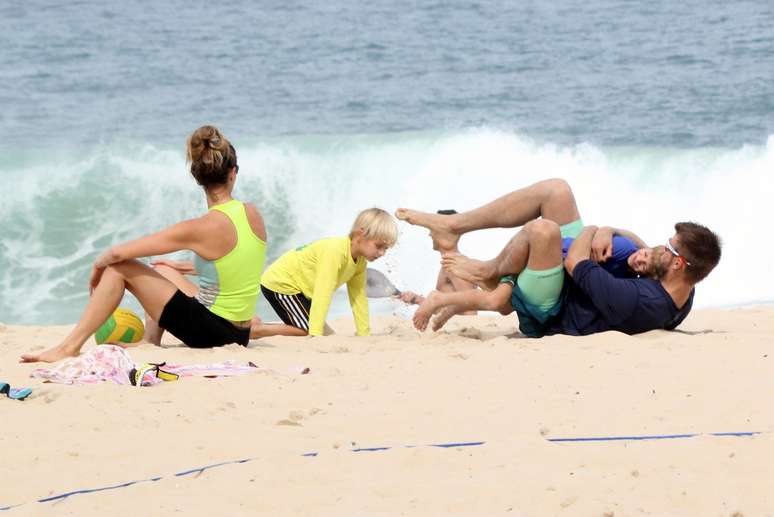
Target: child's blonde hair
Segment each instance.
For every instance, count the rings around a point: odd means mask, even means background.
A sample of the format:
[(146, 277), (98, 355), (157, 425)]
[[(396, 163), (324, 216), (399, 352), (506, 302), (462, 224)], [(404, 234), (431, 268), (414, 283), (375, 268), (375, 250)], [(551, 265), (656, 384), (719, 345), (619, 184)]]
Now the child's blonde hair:
[(378, 239), (384, 242), (391, 248), (396, 242), (397, 238), (398, 230), (396, 222), (390, 214), (384, 210), (375, 207), (364, 210), (358, 214), (348, 237), (353, 238), (358, 230), (363, 230), (361, 238), (372, 240)]

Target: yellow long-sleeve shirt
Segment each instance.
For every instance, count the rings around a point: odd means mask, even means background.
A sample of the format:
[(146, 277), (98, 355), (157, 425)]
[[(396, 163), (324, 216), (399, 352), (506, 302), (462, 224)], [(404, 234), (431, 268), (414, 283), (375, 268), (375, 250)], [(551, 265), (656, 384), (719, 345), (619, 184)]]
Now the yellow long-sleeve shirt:
[(347, 282), (348, 294), (358, 336), (370, 336), (369, 309), (366, 294), (366, 272), (367, 260), (363, 257), (353, 260), (351, 252), (351, 241), (349, 237), (335, 237), (321, 239), (305, 246), (286, 252), (265, 270), (261, 279), (261, 284), (272, 291), (289, 295), (301, 293), (312, 301), (309, 322), (309, 334), (315, 336), (323, 335), (325, 321), (334, 291)]

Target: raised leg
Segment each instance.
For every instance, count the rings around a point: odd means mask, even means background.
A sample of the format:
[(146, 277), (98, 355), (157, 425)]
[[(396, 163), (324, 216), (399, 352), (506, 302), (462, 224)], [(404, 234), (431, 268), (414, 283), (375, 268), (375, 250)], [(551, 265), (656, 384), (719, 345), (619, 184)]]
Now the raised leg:
[(136, 260), (130, 260), (107, 266), (98, 284), (94, 290), (79, 321), (69, 335), (58, 345), (39, 354), (23, 354), (20, 362), (53, 362), (66, 357), (77, 356), (86, 340), (90, 337), (117, 307), (124, 294), (124, 290), (128, 290), (137, 297), (146, 312), (154, 319), (158, 320), (164, 307), (176, 291), (176, 286), (148, 266)]
[(558, 223), (544, 219), (529, 221), (506, 245), (496, 258), (488, 261), (475, 260), (458, 253), (449, 253), (443, 255), (442, 263), (444, 268), (452, 274), (462, 277), (490, 289), (494, 288), (500, 277), (513, 274), (519, 274), (527, 266), (535, 270), (549, 269), (561, 263), (562, 259), (561, 248), (561, 236)]
[(400, 207), (396, 212), (396, 217), (411, 224), (426, 227), (443, 252), (455, 248), (460, 236), (468, 232), (481, 229), (498, 227), (507, 228), (522, 226), (529, 221), (541, 217), (562, 225), (570, 223), (580, 218), (575, 198), (568, 183), (561, 179), (548, 179), (509, 193), (483, 206), (470, 211), (451, 215), (442, 215), (422, 212)]

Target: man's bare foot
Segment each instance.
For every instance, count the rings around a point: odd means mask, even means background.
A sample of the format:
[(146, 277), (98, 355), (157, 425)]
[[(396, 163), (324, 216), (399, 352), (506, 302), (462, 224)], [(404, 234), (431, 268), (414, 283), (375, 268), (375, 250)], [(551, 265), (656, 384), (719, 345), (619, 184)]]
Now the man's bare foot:
[(440, 250), (448, 250), (455, 249), (461, 235), (454, 232), (450, 226), (448, 219), (451, 216), (422, 212), (405, 208), (398, 208), (395, 213), (395, 218), (408, 222), (409, 224), (421, 226), (429, 229), (431, 237), (436, 243)]
[(442, 266), (445, 271), (461, 279), (469, 281), (478, 285), (481, 285), (491, 281), (494, 274), (492, 266), (489, 262), (472, 259), (457, 252), (442, 253)]
[(453, 306), (448, 306), (443, 308), (438, 311), (433, 319), (432, 330), (437, 331), (441, 329), (448, 321), (452, 317), (458, 313), (457, 309)]
[(438, 302), (442, 294), (437, 291), (432, 291), (419, 306), (412, 319), (415, 329), (425, 332), (430, 319), (438, 307)]
[(39, 354), (22, 354), (20, 358), (19, 362), (24, 363), (45, 362), (50, 363), (58, 361), (65, 358), (78, 356), (79, 351), (66, 348), (61, 346), (58, 346), (47, 350)]

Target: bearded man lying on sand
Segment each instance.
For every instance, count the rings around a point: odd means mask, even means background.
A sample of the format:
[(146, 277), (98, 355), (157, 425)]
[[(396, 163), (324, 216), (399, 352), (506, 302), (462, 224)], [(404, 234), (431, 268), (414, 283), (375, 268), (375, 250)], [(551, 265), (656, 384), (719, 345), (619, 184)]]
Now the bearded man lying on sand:
[[(692, 222), (680, 222), (675, 225), (675, 234), (662, 245), (649, 248), (633, 233), (611, 228), (584, 227), (570, 186), (560, 178), (540, 182), (508, 194), (472, 211), (451, 215), (439, 215), (402, 208), (395, 211), (398, 219), (430, 229), (431, 237), (446, 247), (452, 247), (464, 233), (485, 228), (523, 226), (496, 258), (488, 261), (477, 261), (458, 254), (445, 254), (443, 261), (444, 267), (453, 274), (485, 287), (489, 291), (468, 291), (453, 293), (431, 293), (414, 314), (414, 326), (423, 332), (434, 314), (433, 329), (438, 330), (455, 314), (471, 310), (492, 310), (507, 314), (514, 311), (518, 314), (520, 331), (529, 338), (553, 334), (584, 335), (611, 330), (634, 334), (656, 329), (672, 330), (680, 324), (692, 308), (695, 284), (705, 278), (719, 262), (721, 254), (720, 238), (706, 227)], [(627, 254), (615, 249), (615, 234), (628, 238), (640, 249)], [(621, 266), (622, 260), (638, 277), (631, 278)]]

